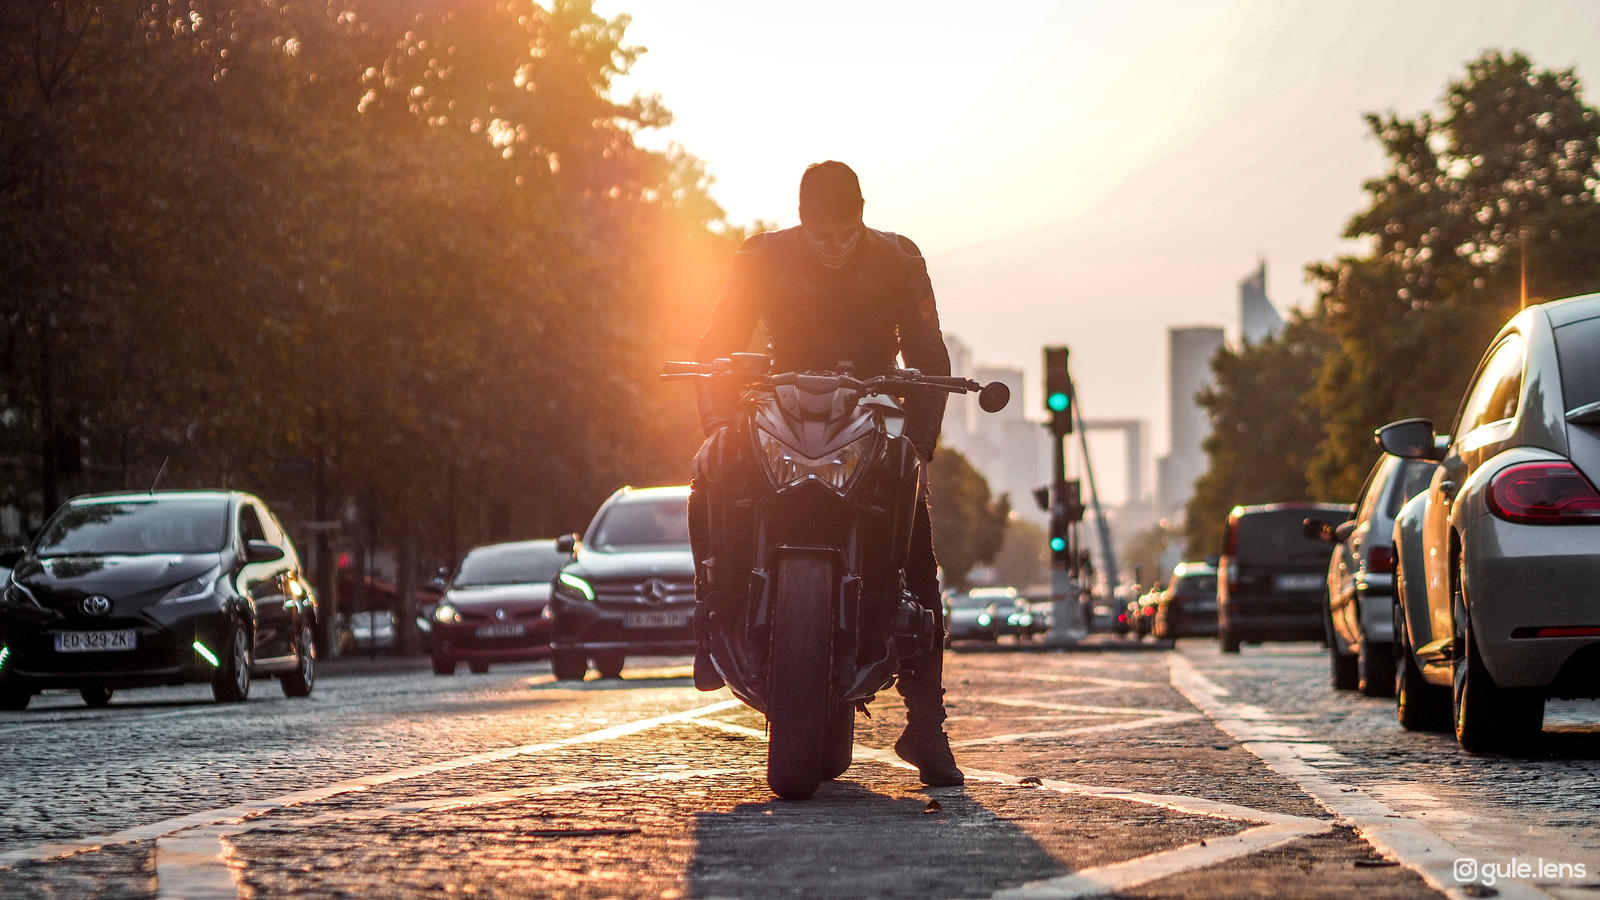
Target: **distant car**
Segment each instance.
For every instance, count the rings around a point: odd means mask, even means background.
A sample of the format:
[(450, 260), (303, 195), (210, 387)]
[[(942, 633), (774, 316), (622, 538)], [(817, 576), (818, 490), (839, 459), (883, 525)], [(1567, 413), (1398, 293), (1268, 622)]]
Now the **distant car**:
[(1242, 642), (1324, 640), (1326, 633), (1323, 613), (1327, 571), (1332, 548), (1327, 543), (1305, 535), (1304, 519), (1315, 518), (1340, 523), (1352, 517), (1352, 507), (1338, 504), (1280, 503), (1235, 507), (1228, 517), (1219, 572), (1219, 642), (1222, 652), (1238, 653)]
[(970, 595), (976, 599), (989, 601), (994, 607), (994, 618), (998, 626), (998, 635), (1003, 636), (1009, 635), (1019, 640), (1029, 640), (1039, 633), (1032, 608), (1014, 587), (981, 587), (970, 590)]
[(552, 671), (559, 680), (581, 680), (591, 660), (602, 678), (619, 677), (628, 655), (693, 653), (696, 646), (693, 632), (694, 572), (687, 517), (688, 486), (620, 489), (602, 504), (581, 539), (572, 534), (553, 542), (557, 552), (575, 554), (554, 580), (550, 602)]
[(1161, 587), (1157, 586), (1129, 602), (1125, 612), (1128, 622), (1129, 633), (1137, 639), (1151, 635), (1153, 631), (1154, 618), (1157, 612), (1162, 591)]
[(1001, 627), (1000, 617), (992, 597), (957, 591), (947, 594), (945, 601), (946, 613), (946, 642), (968, 640), (997, 641)]
[(309, 696), (314, 685), (317, 604), (288, 535), (260, 498), (237, 491), (162, 491), (79, 496), (58, 508), (17, 563), (0, 599), (0, 709), (24, 709), (34, 693), (47, 689), (77, 689), (88, 706), (104, 706), (117, 690), (192, 682), (209, 683), (217, 701), (245, 701), (252, 677), (277, 676), (286, 696)]
[(1427, 685), (1450, 688), (1455, 733), (1462, 747), (1471, 752), (1519, 749), (1540, 735), (1546, 698), (1600, 696), (1600, 488), (1600, 293), (1531, 306), (1514, 316), (1495, 337), (1472, 378), (1447, 439), (1438, 438), (1430, 421), (1415, 419), (1385, 425), (1377, 434), (1384, 451), (1409, 458), (1439, 461), (1420, 507), (1421, 523), (1415, 542), (1401, 534), (1402, 665), (1396, 667), (1405, 704), (1404, 681), (1414, 675)]
[(552, 539), (486, 545), (474, 548), (464, 556), (433, 611), (434, 626), (429, 640), (433, 671), (440, 675), (451, 675), (461, 660), (475, 673), (488, 672), (491, 663), (533, 660), (550, 656), (550, 619), (545, 613), (550, 597), (552, 582), (572, 556), (557, 549)]
[(1182, 637), (1214, 637), (1217, 633), (1218, 570), (1205, 562), (1182, 562), (1175, 567), (1169, 584), (1161, 593), (1158, 599), (1152, 629), (1155, 636), (1168, 641)]
[(1307, 534), (1334, 545), (1327, 573), (1325, 624), (1333, 687), (1343, 690), (1358, 689), (1367, 696), (1384, 697), (1393, 695), (1395, 677), (1393, 652), (1394, 520), (1403, 504), (1426, 487), (1434, 467), (1430, 461), (1404, 459), (1385, 453), (1373, 468), (1359, 496), (1355, 518), (1338, 525), (1316, 518), (1307, 519)]
[(396, 637), (393, 613), (387, 609), (374, 608), (361, 611), (339, 613), (339, 655), (380, 651), (388, 652), (394, 649)]

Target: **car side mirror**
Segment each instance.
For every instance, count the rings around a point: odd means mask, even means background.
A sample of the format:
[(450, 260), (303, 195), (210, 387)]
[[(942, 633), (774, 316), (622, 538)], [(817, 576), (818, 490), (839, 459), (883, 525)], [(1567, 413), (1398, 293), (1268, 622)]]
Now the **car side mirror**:
[(1335, 528), (1332, 523), (1320, 519), (1308, 518), (1303, 521), (1303, 533), (1306, 538), (1332, 544), (1338, 542)]
[(264, 540), (251, 540), (247, 543), (245, 556), (248, 563), (263, 563), (276, 561), (284, 558), (285, 552), (282, 547)]
[(1375, 440), (1381, 449), (1397, 457), (1438, 461), (1444, 455), (1439, 449), (1432, 422), (1426, 419), (1415, 418), (1396, 421), (1383, 426), (1375, 431)]
[(1007, 385), (996, 380), (982, 387), (979, 393), (979, 406), (984, 412), (995, 413), (1004, 409), (1010, 401), (1010, 391)]
[(26, 553), (26, 546), (8, 547), (0, 551), (0, 566), (8, 568), (14, 568), (16, 564)]
[(579, 539), (578, 534), (566, 534), (555, 539), (555, 547), (558, 552), (567, 555), (573, 554)]

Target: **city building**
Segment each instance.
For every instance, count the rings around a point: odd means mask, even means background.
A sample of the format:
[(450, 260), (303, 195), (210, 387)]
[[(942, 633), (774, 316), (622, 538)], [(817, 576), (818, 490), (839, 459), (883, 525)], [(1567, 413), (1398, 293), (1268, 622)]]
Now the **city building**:
[(1157, 515), (1164, 516), (1178, 515), (1192, 493), (1194, 482), (1206, 469), (1206, 459), (1202, 444), (1209, 431), (1208, 417), (1197, 401), (1196, 394), (1210, 379), (1212, 358), (1225, 344), (1224, 329), (1213, 325), (1169, 328), (1169, 453), (1157, 462)]

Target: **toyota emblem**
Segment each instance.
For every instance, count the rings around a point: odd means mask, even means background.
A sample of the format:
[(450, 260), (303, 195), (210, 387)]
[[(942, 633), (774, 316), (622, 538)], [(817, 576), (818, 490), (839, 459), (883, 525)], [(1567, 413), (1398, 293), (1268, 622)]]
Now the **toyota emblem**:
[(104, 595), (92, 595), (82, 599), (79, 604), (79, 608), (84, 614), (92, 616), (105, 616), (111, 611), (112, 601)]

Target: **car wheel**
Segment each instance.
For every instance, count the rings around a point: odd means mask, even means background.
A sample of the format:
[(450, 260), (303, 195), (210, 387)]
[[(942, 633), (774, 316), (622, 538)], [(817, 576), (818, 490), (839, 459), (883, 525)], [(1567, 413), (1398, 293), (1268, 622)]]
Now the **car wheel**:
[(551, 657), (551, 666), (555, 679), (565, 681), (583, 681), (587, 672), (587, 659), (581, 652), (569, 650), (554, 650)]
[(1379, 643), (1364, 634), (1357, 652), (1358, 689), (1365, 696), (1379, 698), (1393, 696), (1395, 688), (1393, 646), (1388, 642)]
[(1450, 731), (1451, 698), (1448, 690), (1425, 681), (1416, 663), (1402, 605), (1397, 602), (1395, 608), (1393, 655), (1395, 659), (1394, 689), (1398, 722), (1405, 729), (1411, 731)]
[(490, 668), (489, 663), (479, 662), (469, 662), (469, 670), (474, 674), (485, 674), (489, 672)]
[(80, 695), (87, 707), (96, 708), (107, 706), (112, 696), (112, 690), (102, 686), (92, 686), (79, 688)]
[(1463, 568), (1458, 564), (1453, 594), (1455, 622), (1452, 704), (1456, 736), (1463, 749), (1471, 753), (1490, 753), (1520, 750), (1539, 736), (1542, 725), (1544, 698), (1538, 691), (1504, 689), (1495, 684), (1484, 663), (1472, 626), (1464, 592)]
[(601, 678), (606, 679), (616, 679), (621, 677), (625, 662), (625, 653), (618, 651), (606, 651), (595, 656), (593, 660), (594, 666)]
[(238, 623), (233, 623), (230, 630), (224, 657), (213, 676), (212, 685), (214, 699), (218, 702), (242, 702), (247, 700), (250, 687), (250, 640), (248, 630)]
[(11, 711), (25, 710), (31, 701), (32, 691), (14, 686), (2, 686), (0, 690), (0, 710)]
[(457, 665), (457, 661), (455, 660), (438, 656), (432, 657), (432, 670), (435, 675), (444, 676), (454, 675)]
[(1338, 690), (1354, 690), (1359, 686), (1358, 657), (1354, 654), (1346, 654), (1339, 652), (1336, 641), (1328, 650), (1330, 662), (1332, 687)]
[(314, 689), (316, 660), (314, 633), (309, 623), (302, 623), (296, 640), (295, 651), (296, 666), (294, 670), (280, 677), (280, 685), (285, 696), (293, 698), (308, 697)]

